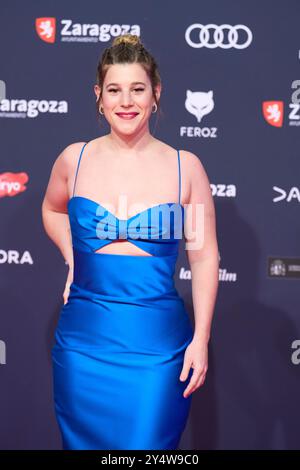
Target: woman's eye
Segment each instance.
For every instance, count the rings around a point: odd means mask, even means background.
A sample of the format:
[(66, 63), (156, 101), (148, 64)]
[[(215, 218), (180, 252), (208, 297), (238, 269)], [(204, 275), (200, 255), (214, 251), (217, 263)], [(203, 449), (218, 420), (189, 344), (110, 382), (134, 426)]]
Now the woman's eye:
[[(134, 91), (144, 91), (144, 89), (142, 88), (135, 88)], [(119, 90), (115, 89), (110, 89), (109, 92), (116, 92)]]

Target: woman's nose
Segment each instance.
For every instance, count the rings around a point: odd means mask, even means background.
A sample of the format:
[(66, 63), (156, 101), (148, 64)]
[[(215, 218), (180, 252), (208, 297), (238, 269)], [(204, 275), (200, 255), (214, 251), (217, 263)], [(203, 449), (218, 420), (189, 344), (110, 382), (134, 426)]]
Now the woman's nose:
[(122, 92), (121, 99), (121, 104), (127, 106), (132, 104), (133, 102), (133, 100), (131, 94), (129, 93), (124, 92), (123, 94)]

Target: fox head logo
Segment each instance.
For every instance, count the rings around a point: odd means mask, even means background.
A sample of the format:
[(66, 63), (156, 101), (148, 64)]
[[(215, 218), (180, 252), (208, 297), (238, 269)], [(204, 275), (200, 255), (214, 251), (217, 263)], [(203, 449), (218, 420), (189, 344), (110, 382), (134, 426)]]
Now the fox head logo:
[(56, 18), (46, 17), (44, 18), (36, 18), (35, 25), (36, 31), (39, 37), (44, 41), (48, 43), (53, 43), (55, 42), (56, 30)]
[(213, 110), (214, 106), (213, 91), (205, 92), (194, 92), (187, 90), (185, 105), (186, 109), (192, 114), (196, 117), (197, 121), (200, 123), (202, 118)]
[(284, 106), (283, 101), (266, 101), (264, 102), (263, 103), (263, 115), (266, 121), (271, 125), (277, 127), (282, 127), (283, 123), (283, 114)]

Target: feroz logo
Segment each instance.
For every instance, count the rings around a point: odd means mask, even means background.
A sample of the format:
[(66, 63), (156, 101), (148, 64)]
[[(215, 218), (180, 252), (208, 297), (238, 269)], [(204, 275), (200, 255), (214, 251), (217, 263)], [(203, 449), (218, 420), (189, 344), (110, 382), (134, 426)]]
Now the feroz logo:
[[(185, 33), (186, 42), (193, 48), (200, 48), (205, 47), (211, 49), (219, 47), (223, 49), (228, 49), (232, 48), (239, 49), (245, 49), (251, 44), (253, 37), (251, 30), (247, 26), (240, 24), (234, 26), (227, 24), (220, 25), (212, 24), (204, 25), (196, 22), (188, 27)], [(197, 42), (194, 42), (191, 38), (191, 34), (194, 30), (199, 31)]]
[(44, 41), (48, 43), (53, 43), (55, 42), (56, 30), (56, 18), (50, 17), (46, 17), (44, 18), (37, 18), (35, 22), (35, 25), (36, 31), (39, 37)]
[(263, 115), (266, 121), (271, 125), (277, 127), (282, 127), (283, 123), (284, 104), (283, 101), (264, 101), (263, 104)]
[[(186, 97), (184, 105), (186, 110), (196, 118), (198, 124), (200, 124), (203, 118), (212, 112), (215, 105), (213, 93), (213, 90), (209, 90), (208, 92), (196, 91), (194, 92), (188, 89), (186, 92)], [(209, 138), (217, 138), (217, 127), (206, 126), (202, 127), (198, 126), (180, 126), (180, 136), (194, 137)]]
[(196, 117), (198, 123), (200, 123), (203, 117), (211, 112), (214, 109), (213, 91), (211, 90), (207, 92), (192, 92), (191, 90), (187, 90), (186, 97), (185, 106), (186, 110), (192, 114)]

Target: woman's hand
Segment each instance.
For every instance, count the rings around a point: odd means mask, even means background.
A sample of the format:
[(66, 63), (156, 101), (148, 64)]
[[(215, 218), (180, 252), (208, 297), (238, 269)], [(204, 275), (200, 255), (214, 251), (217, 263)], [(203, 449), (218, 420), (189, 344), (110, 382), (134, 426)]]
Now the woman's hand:
[(208, 345), (206, 341), (199, 340), (198, 338), (194, 338), (189, 344), (185, 351), (183, 367), (180, 376), (180, 381), (184, 381), (187, 379), (191, 366), (193, 371), (190, 381), (188, 385), (184, 391), (183, 396), (186, 398), (197, 389), (202, 386), (205, 380), (206, 373), (208, 369)]
[(73, 280), (73, 269), (71, 268), (69, 268), (69, 271), (63, 294), (64, 304), (66, 304), (68, 300), (70, 289), (70, 285), (72, 284)]

